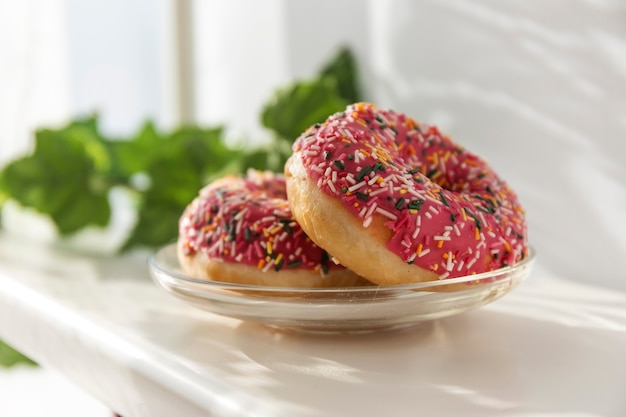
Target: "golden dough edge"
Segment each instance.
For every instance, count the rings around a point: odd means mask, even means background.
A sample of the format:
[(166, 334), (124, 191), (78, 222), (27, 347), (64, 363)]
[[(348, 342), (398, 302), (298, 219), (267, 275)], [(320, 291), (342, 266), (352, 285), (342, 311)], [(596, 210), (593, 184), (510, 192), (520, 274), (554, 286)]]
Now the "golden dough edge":
[(256, 267), (239, 263), (226, 262), (219, 260), (212, 260), (205, 254), (199, 251), (189, 256), (183, 252), (181, 241), (177, 246), (177, 256), (183, 271), (193, 277), (215, 281), (250, 285), (301, 288), (326, 288), (360, 286), (372, 284), (348, 269), (337, 269), (331, 268), (326, 275), (312, 271), (300, 269), (293, 269), (289, 270), (284, 268), (279, 271), (272, 269), (264, 272)]
[(296, 152), (288, 160), (285, 166), (285, 174), (287, 186), (287, 195), (293, 216), (310, 238), (319, 246), (323, 248), (343, 265), (372, 282), (381, 285), (407, 284), (440, 280), (437, 274), (412, 264), (408, 264), (386, 248), (386, 243), (391, 237), (392, 233), (384, 224), (387, 219), (379, 215), (374, 215), (373, 221), (368, 228), (363, 228), (362, 222), (351, 213), (337, 200), (323, 193), (308, 176), (301, 160), (300, 153)]

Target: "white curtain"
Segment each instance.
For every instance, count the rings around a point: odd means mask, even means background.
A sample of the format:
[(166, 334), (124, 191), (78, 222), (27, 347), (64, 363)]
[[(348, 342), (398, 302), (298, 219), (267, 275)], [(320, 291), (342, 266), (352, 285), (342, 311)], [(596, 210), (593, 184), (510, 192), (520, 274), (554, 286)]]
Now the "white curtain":
[(98, 112), (105, 133), (115, 136), (127, 136), (137, 130), (142, 122), (149, 118), (169, 127), (175, 124), (172, 105), (175, 101), (172, 71), (171, 10), (174, 0), (112, 0), (26, 0), (22, 1), (0, 0), (0, 164), (24, 153), (30, 147), (33, 129), (44, 126), (58, 126), (73, 117)]
[(65, 0), (38, 0), (10, 1), (0, 1), (0, 164), (21, 154), (27, 150), (30, 144), (29, 139), (33, 128), (45, 124), (55, 124), (65, 120), (70, 114), (70, 85), (68, 51), (68, 45), (65, 28), (66, 24)]

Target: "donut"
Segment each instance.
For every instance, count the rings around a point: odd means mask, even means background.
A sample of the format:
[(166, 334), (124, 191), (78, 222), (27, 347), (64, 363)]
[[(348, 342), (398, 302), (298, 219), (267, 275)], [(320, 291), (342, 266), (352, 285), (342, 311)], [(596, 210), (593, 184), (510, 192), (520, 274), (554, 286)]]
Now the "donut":
[(286, 197), (285, 179), (282, 174), (249, 170), (245, 177), (230, 176), (218, 179), (201, 189), (198, 196), (186, 207), (179, 221), (179, 235), (177, 243), (177, 254), (181, 267), (185, 273), (194, 277), (241, 284), (286, 287), (342, 287), (362, 284), (363, 279), (344, 267), (333, 262), (332, 258), (309, 238), (293, 218)]
[(403, 114), (381, 109), (370, 103), (357, 103), (308, 129), (294, 141), (293, 153), (285, 165), (288, 200), (294, 217), (311, 239), (330, 253), (342, 264), (372, 282), (381, 285), (406, 284), (469, 276), (516, 264), (528, 256), (526, 216), (515, 193), (484, 160), (455, 143), (435, 126), (421, 124)]

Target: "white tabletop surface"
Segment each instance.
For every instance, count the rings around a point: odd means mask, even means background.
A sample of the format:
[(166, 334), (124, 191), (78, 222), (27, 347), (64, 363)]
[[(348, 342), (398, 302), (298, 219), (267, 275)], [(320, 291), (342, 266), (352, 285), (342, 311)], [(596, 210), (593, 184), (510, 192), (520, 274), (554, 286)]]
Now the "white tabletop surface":
[(426, 416), (585, 417), (626, 416), (626, 294), (573, 283), (536, 272), (524, 283), (505, 297), (477, 311), (421, 325), (409, 330), (361, 335), (317, 336), (283, 332), (214, 315), (191, 307), (171, 297), (150, 280), (144, 255), (121, 257), (96, 257), (26, 243), (0, 234), (0, 336), (50, 369), (60, 372), (103, 403), (127, 417), (192, 416)]
[(19, 417), (113, 417), (111, 409), (102, 404), (66, 378), (53, 370), (39, 366), (24, 365), (20, 364), (9, 368), (0, 368), (0, 416)]

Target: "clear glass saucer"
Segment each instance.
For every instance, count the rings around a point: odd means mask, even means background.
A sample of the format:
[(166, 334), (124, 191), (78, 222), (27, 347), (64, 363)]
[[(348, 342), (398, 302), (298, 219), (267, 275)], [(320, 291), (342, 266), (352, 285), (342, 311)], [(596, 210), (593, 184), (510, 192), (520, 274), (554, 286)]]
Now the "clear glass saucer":
[(483, 306), (498, 299), (509, 292), (530, 275), (536, 252), (531, 249), (529, 257), (517, 265), (477, 275), (416, 284), (387, 286), (370, 286), (315, 289), (245, 285), (194, 278), (183, 273), (177, 259), (175, 245), (169, 245), (161, 249), (149, 259), (149, 268), (154, 281), (171, 294), (194, 306), (216, 314), (281, 328), (312, 332), (365, 332), (400, 328), (463, 313)]

